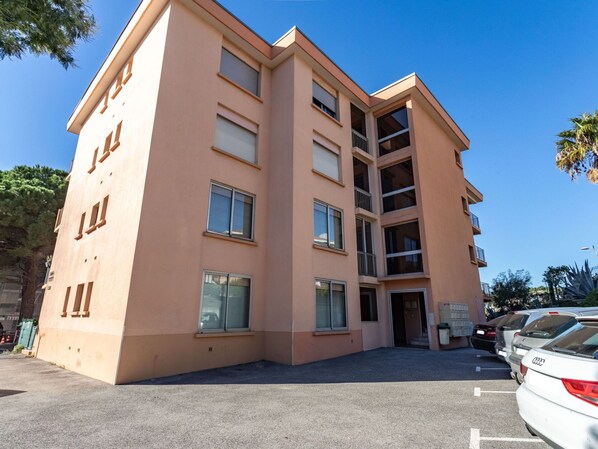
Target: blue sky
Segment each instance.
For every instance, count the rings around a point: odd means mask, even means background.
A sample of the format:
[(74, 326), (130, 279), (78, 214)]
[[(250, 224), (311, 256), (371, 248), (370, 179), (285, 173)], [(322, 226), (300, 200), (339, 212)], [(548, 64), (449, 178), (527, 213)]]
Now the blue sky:
[[(568, 118), (598, 109), (598, 1), (452, 1), (351, 1), (221, 0), (222, 4), (271, 43), (296, 24), (329, 56), (369, 93), (416, 71), (472, 141), (471, 150), (463, 155), (466, 177), (485, 194), (485, 202), (471, 208), (480, 219), (483, 233), (475, 242), (486, 250), (489, 267), (480, 270), (482, 279), (489, 282), (502, 270), (523, 268), (530, 271), (535, 285), (541, 283), (541, 274), (548, 265), (569, 264), (589, 258), (593, 266), (598, 264), (598, 258), (579, 247), (598, 243), (598, 188), (583, 179), (573, 182), (554, 167), (554, 135), (568, 127)], [(42, 164), (68, 170), (78, 138), (65, 130), (66, 121), (136, 7), (137, 0), (95, 0), (90, 2), (100, 28), (91, 42), (79, 44), (76, 53), (79, 68), (66, 70), (46, 57), (0, 61), (0, 123), (2, 138), (0, 145), (0, 170), (20, 164)]]

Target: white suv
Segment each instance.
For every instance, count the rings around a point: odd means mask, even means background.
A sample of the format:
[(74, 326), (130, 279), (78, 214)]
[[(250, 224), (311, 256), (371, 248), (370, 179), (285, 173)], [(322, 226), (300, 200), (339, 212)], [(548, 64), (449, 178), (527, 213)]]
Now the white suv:
[(517, 400), (520, 415), (525, 422), (531, 433), (540, 437), (553, 447), (568, 448), (598, 448), (598, 317), (580, 317), (576, 326), (569, 332), (557, 338), (540, 349), (533, 349), (526, 354), (521, 363), (520, 369), (524, 381), (517, 391)]
[(593, 316), (598, 315), (598, 307), (567, 307), (545, 312), (536, 320), (522, 328), (520, 332), (516, 333), (512, 341), (511, 352), (508, 359), (512, 371), (511, 376), (520, 384), (522, 380), (519, 370), (520, 363), (523, 357), (529, 350), (542, 347), (554, 339), (568, 331), (577, 323), (576, 317), (583, 316)]

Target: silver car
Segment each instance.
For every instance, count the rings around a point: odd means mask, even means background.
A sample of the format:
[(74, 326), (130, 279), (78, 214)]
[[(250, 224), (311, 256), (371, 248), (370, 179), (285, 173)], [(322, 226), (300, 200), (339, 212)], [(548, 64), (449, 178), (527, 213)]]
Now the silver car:
[(512, 370), (511, 375), (520, 385), (523, 380), (520, 371), (520, 364), (522, 359), (529, 350), (542, 347), (554, 339), (570, 330), (577, 322), (575, 317), (598, 315), (598, 307), (590, 308), (589, 307), (581, 308), (568, 307), (566, 308), (552, 309), (541, 314), (539, 318), (528, 324), (519, 332), (514, 335), (510, 354), (508, 360)]
[(546, 312), (562, 310), (564, 308), (546, 308), (544, 309), (538, 309), (522, 310), (513, 312), (509, 312), (506, 316), (505, 320), (501, 322), (497, 329), (497, 334), (495, 347), (496, 353), (501, 360), (508, 363), (511, 352), (512, 341), (516, 333), (522, 330), (521, 329), (539, 318)]

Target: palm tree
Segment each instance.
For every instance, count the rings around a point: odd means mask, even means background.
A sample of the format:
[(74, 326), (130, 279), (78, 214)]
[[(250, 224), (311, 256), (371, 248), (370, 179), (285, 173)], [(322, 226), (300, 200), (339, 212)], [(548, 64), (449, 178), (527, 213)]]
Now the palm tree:
[(560, 140), (556, 142), (558, 152), (556, 159), (556, 164), (559, 169), (569, 174), (573, 179), (585, 172), (588, 180), (593, 183), (598, 184), (598, 110), (592, 114), (585, 113), (578, 117), (570, 119), (573, 125), (573, 127), (558, 134)]

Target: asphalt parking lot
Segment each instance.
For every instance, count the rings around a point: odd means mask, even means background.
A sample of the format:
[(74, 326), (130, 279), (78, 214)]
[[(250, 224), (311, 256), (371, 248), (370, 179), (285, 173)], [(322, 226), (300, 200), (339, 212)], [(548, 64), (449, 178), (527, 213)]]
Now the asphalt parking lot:
[(549, 447), (528, 433), (518, 415), (515, 397), (516, 383), (510, 379), (507, 367), (489, 354), (471, 349), (436, 352), (414, 349), (385, 348), (303, 366), (291, 367), (262, 362), (114, 387), (73, 373), (39, 360), (0, 354), (0, 448), (134, 448), (195, 447), (224, 448), (242, 447), (259, 448), (362, 448), (385, 447), (399, 448), (542, 449)]

